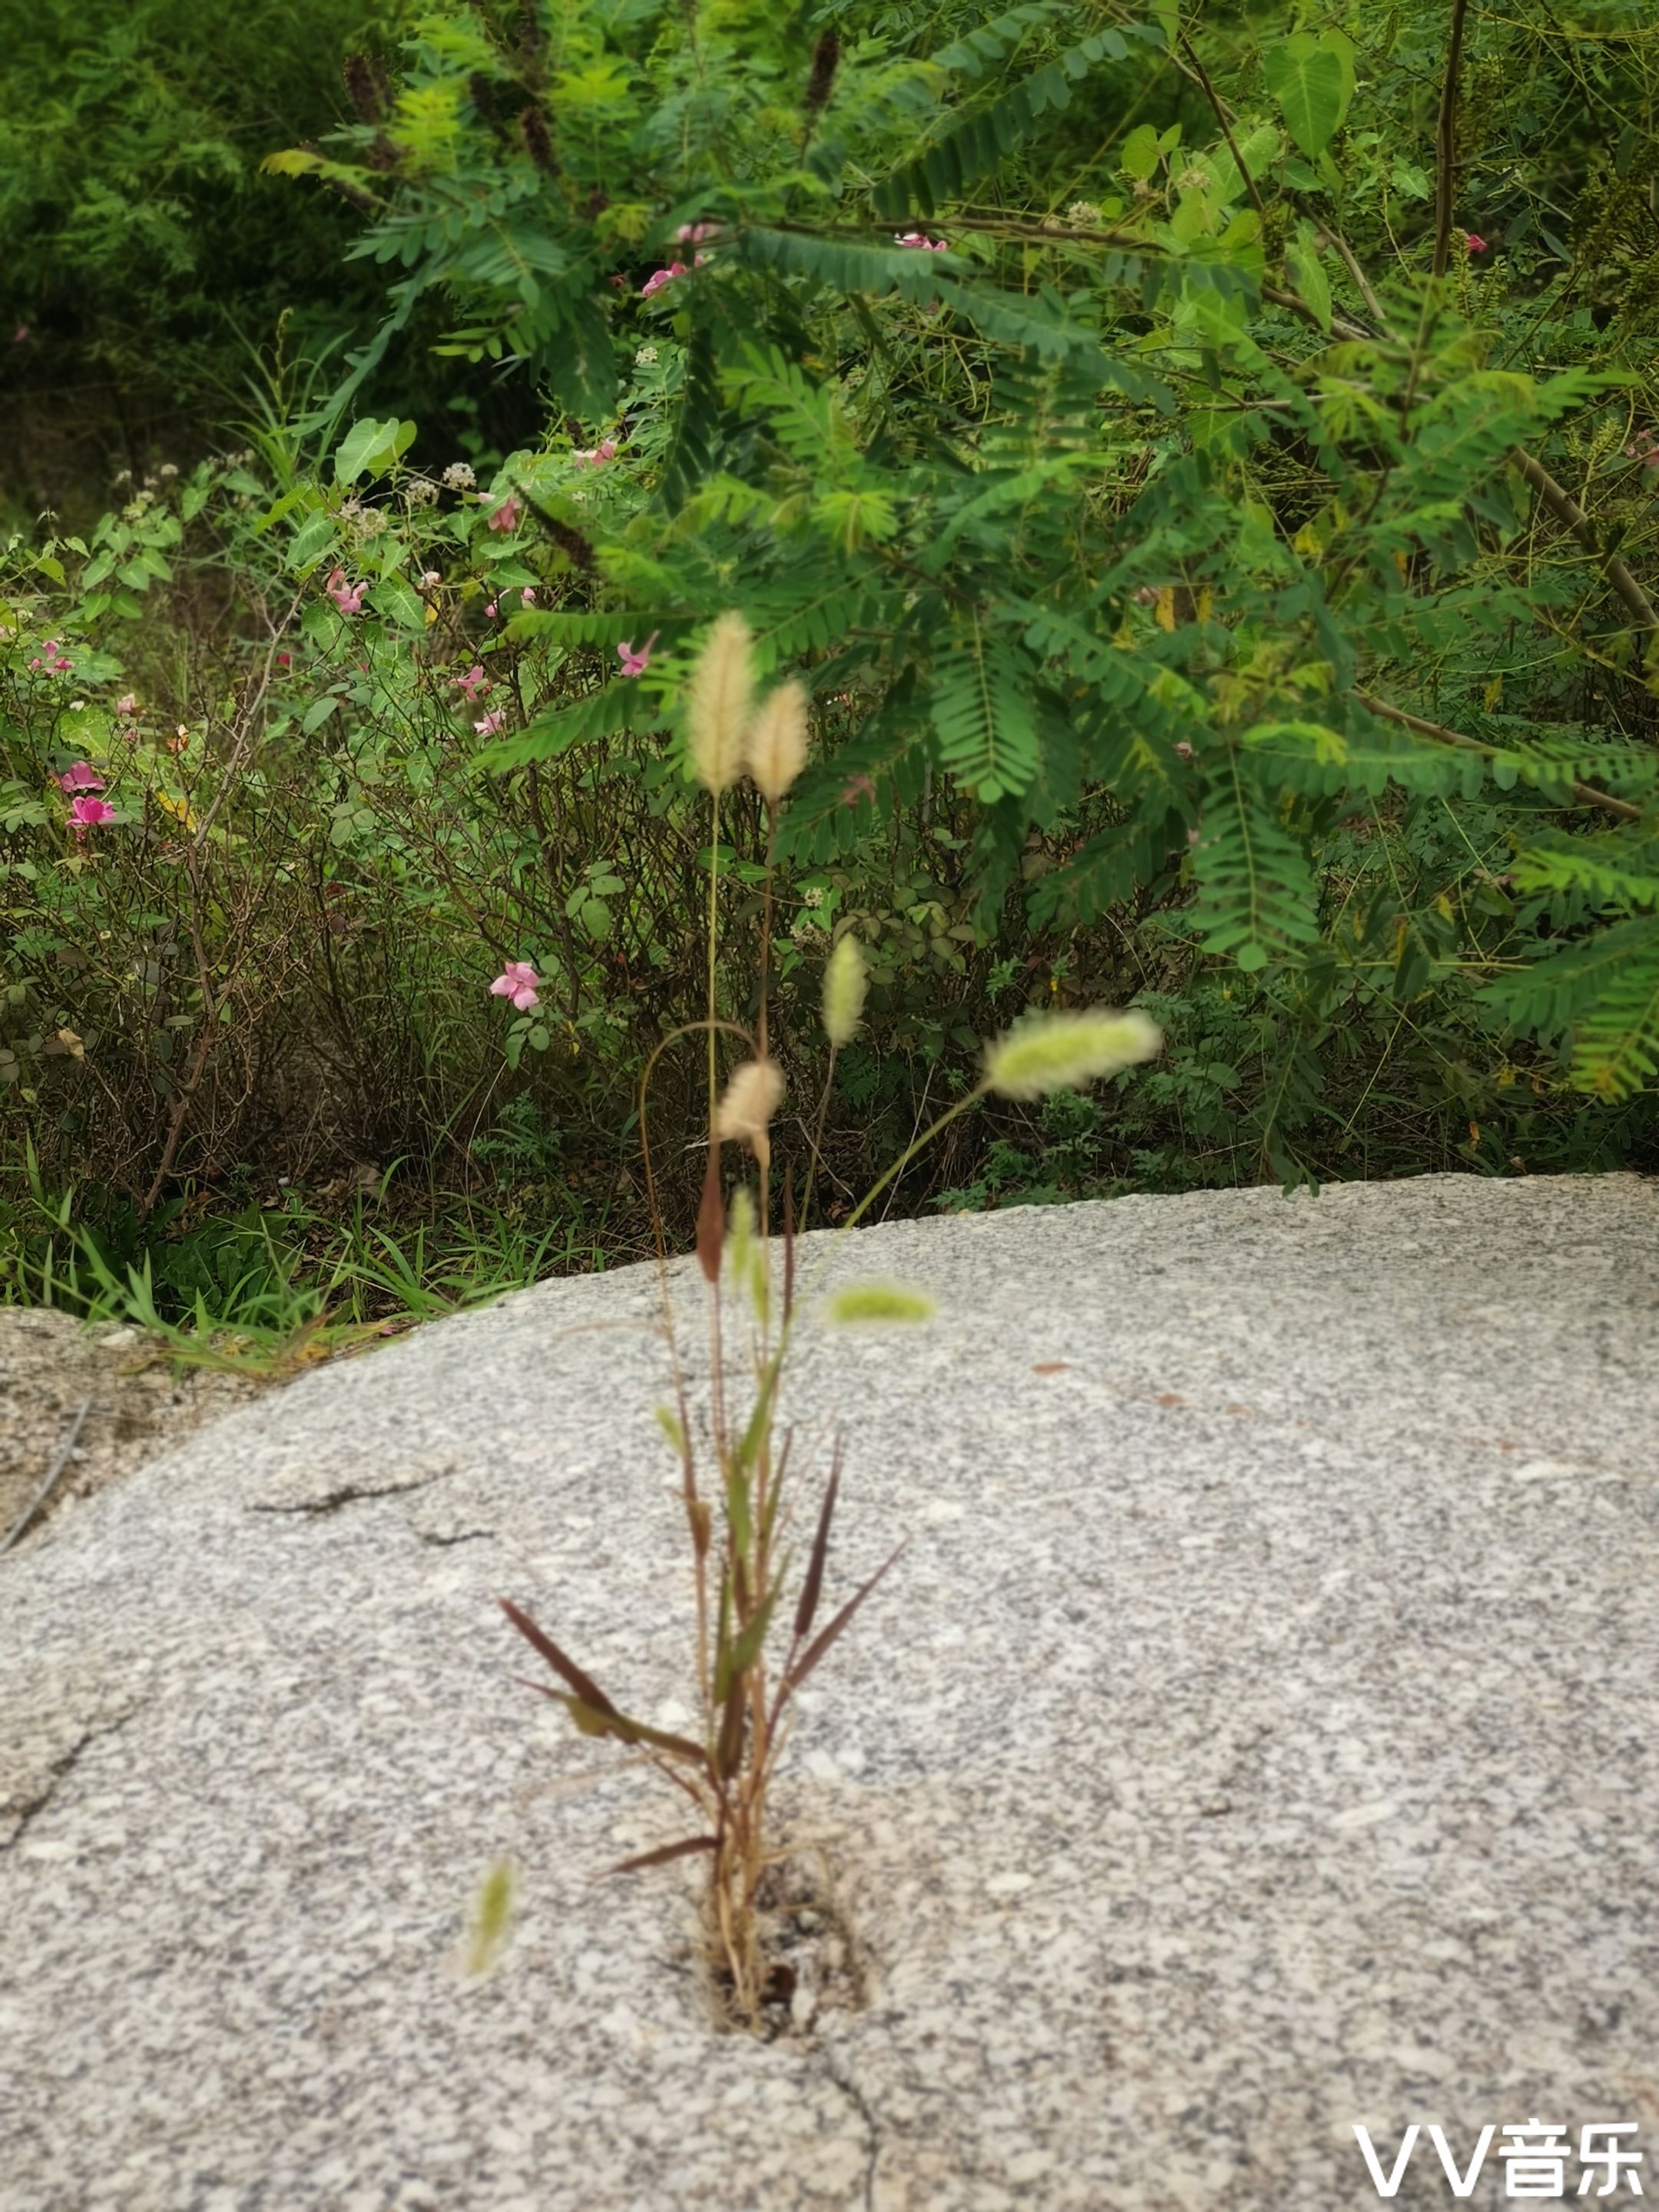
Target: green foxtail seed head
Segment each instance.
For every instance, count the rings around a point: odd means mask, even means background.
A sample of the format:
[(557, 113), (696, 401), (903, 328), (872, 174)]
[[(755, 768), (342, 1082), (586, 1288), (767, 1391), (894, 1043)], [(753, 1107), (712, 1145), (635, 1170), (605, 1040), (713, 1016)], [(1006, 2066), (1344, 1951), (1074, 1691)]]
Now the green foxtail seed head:
[(704, 786), (717, 796), (736, 781), (742, 769), (744, 741), (750, 714), (752, 700), (751, 634), (741, 613), (729, 611), (716, 618), (687, 686), (687, 716), (690, 753), (696, 775)]
[(746, 1186), (740, 1186), (732, 1194), (728, 1213), (725, 1259), (735, 1284), (742, 1285), (746, 1282), (750, 1261), (757, 1237), (757, 1214), (752, 1194)]
[(1061, 1088), (1081, 1089), (1155, 1055), (1162, 1048), (1162, 1033), (1148, 1015), (1136, 1008), (1123, 1012), (1097, 1009), (1051, 1014), (1010, 1033), (988, 1048), (986, 1062), (986, 1081), (989, 1089), (1012, 1099), (1033, 1100)]
[(776, 688), (764, 699), (748, 732), (745, 750), (749, 774), (769, 805), (776, 805), (805, 765), (808, 733), (808, 697), (804, 685), (792, 678)]
[(513, 1869), (507, 1862), (499, 1862), (489, 1869), (480, 1891), (468, 1938), (465, 1964), (467, 1972), (476, 1977), (488, 1972), (501, 1954), (507, 1939), (512, 1915), (514, 1885)]
[(836, 1049), (848, 1043), (860, 1025), (867, 986), (866, 963), (860, 941), (848, 933), (836, 940), (825, 969), (823, 993), (823, 1019), (826, 1036)]
[(784, 1096), (785, 1085), (782, 1072), (770, 1060), (745, 1062), (734, 1072), (716, 1112), (716, 1136), (722, 1139), (745, 1139), (757, 1146), (765, 1139), (767, 1126)]
[(902, 1285), (876, 1282), (850, 1286), (836, 1294), (828, 1304), (828, 1318), (836, 1326), (873, 1326), (919, 1323), (931, 1319), (935, 1310), (932, 1299)]

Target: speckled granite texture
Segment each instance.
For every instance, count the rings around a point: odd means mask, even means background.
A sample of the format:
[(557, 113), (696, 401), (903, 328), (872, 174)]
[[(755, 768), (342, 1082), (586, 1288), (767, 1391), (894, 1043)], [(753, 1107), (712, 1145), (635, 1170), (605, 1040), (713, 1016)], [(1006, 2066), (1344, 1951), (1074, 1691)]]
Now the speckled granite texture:
[[(867, 2011), (826, 2017), (804, 2047), (710, 2037), (678, 1948), (689, 1896), (676, 1871), (601, 1885), (597, 1867), (676, 1832), (671, 1806), (511, 1681), (526, 1662), (493, 1598), (517, 1595), (634, 1709), (662, 1712), (680, 1692), (688, 1632), (672, 1467), (649, 1415), (663, 1364), (648, 1273), (549, 1285), (306, 1381), (231, 1418), (78, 1511), (0, 1577), (0, 2202), (7, 2212), (969, 2212), (1149, 2206), (1308, 2212), (1376, 2203), (1351, 2130), (1439, 2123), (1458, 2148), (1486, 2122), (1633, 2120), (1659, 2194), (1659, 1188), (1626, 1176), (1199, 1194), (886, 1226), (843, 1245), (849, 1267), (931, 1285), (943, 1313), (926, 1333), (842, 1341), (790, 1401), (806, 1431), (839, 1407), (848, 1452), (835, 1585), (843, 1592), (908, 1528), (914, 1545), (814, 1686), (796, 1742), (791, 1804), (833, 1847), (874, 1980)], [(507, 1853), (524, 1882), (517, 1937), (493, 1979), (464, 1982), (456, 1945), (478, 1877)], [(1395, 2203), (1453, 2202), (1425, 2141)], [(1495, 2154), (1472, 2202), (1502, 2201)]]

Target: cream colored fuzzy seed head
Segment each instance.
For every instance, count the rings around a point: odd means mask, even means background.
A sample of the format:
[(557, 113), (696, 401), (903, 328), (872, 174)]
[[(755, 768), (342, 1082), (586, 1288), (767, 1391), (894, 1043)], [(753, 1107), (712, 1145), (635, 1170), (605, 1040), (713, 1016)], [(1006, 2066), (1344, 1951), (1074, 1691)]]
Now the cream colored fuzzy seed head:
[(808, 738), (808, 694), (800, 682), (792, 679), (776, 687), (763, 701), (749, 731), (745, 749), (749, 774), (768, 804), (775, 807), (805, 765)]
[(852, 934), (843, 934), (836, 943), (825, 970), (823, 994), (823, 1022), (830, 1042), (838, 1049), (849, 1042), (860, 1025), (867, 988), (867, 975), (861, 945)]
[(1144, 1012), (1094, 1009), (1085, 1012), (1056, 1013), (1023, 1026), (993, 1044), (987, 1054), (986, 1081), (989, 1089), (1011, 1098), (1031, 1101), (1060, 1089), (1080, 1089), (1154, 1056), (1162, 1048), (1163, 1033)]
[(717, 1108), (715, 1133), (720, 1139), (746, 1139), (758, 1146), (764, 1142), (767, 1126), (784, 1096), (785, 1084), (781, 1069), (770, 1060), (745, 1062), (735, 1071)]
[(687, 686), (687, 719), (690, 753), (696, 775), (704, 786), (717, 796), (735, 781), (742, 770), (744, 742), (751, 712), (753, 682), (751, 633), (742, 614), (731, 611), (716, 618)]

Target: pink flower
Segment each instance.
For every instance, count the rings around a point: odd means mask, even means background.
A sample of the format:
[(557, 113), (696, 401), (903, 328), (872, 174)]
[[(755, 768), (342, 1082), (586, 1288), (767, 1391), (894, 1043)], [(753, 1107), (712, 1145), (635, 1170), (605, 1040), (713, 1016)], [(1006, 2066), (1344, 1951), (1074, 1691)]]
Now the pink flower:
[(422, 591), (430, 592), (438, 588), (442, 581), (441, 572), (434, 570), (422, 571), (420, 581)]
[(613, 459), (617, 450), (617, 441), (612, 438), (600, 442), (594, 449), (573, 449), (571, 459), (577, 465), (590, 466), (601, 466)]
[(1177, 756), (1189, 758), (1193, 757), (1194, 748), (1188, 741), (1177, 741), (1173, 748)]
[(660, 631), (654, 630), (637, 653), (630, 641), (619, 644), (617, 650), (622, 666), (622, 675), (633, 678), (644, 673), (649, 668), (652, 652)]
[(506, 708), (489, 711), (483, 718), (474, 721), (473, 726), (477, 733), (483, 737), (490, 737), (499, 733), (507, 718)]
[(489, 987), (491, 994), (508, 998), (518, 1012), (527, 1012), (538, 1006), (538, 989), (539, 979), (532, 966), (524, 962), (507, 963), (503, 971)]
[(19, 325), (15, 328), (13, 343), (22, 343), (27, 342), (30, 335), (30, 325), (25, 322)]
[(332, 599), (342, 615), (351, 616), (360, 612), (365, 585), (349, 585), (343, 568), (337, 566), (330, 574), (325, 586), (326, 593)]
[(912, 232), (907, 234), (895, 234), (895, 242), (903, 247), (937, 252), (948, 250), (948, 241), (931, 239), (925, 232)]
[(105, 787), (104, 781), (90, 763), (80, 761), (56, 778), (59, 787), (66, 792), (84, 791), (100, 791)]
[(493, 599), (486, 604), (484, 611), (487, 618), (493, 620), (496, 618), (498, 611), (498, 605), (496, 601)]
[(534, 587), (524, 587), (521, 592), (521, 603), (526, 607), (533, 607), (537, 602), (537, 592)]
[(840, 803), (844, 805), (857, 805), (862, 799), (867, 798), (873, 805), (877, 797), (876, 787), (868, 775), (858, 774), (850, 778), (840, 793)]
[(461, 690), (468, 704), (473, 703), (480, 695), (490, 688), (489, 681), (480, 664), (475, 663), (463, 675), (450, 678), (452, 687)]
[(687, 273), (686, 264), (677, 259), (667, 267), (659, 269), (648, 276), (641, 291), (641, 298), (649, 298), (675, 279)]
[(124, 718), (131, 718), (137, 714), (138, 709), (135, 694), (129, 692), (118, 701), (115, 710), (118, 715)]
[(40, 657), (37, 656), (31, 659), (27, 664), (28, 669), (31, 672), (40, 672), (44, 666)]
[(60, 653), (53, 659), (51, 665), (53, 671), (58, 672), (71, 672), (72, 664), (69, 658)]
[(719, 234), (720, 224), (710, 222), (702, 222), (681, 226), (676, 234), (678, 242), (696, 246)]
[(487, 527), (494, 532), (508, 532), (517, 528), (523, 512), (521, 501), (514, 495), (510, 494), (489, 514)]
[(1489, 250), (1488, 242), (1474, 232), (1468, 232), (1465, 237), (1466, 251), (1472, 255), (1484, 253)]
[(115, 809), (102, 799), (94, 797), (78, 797), (72, 801), (70, 811), (70, 819), (77, 836), (83, 836), (87, 829), (112, 821), (115, 818)]
[(289, 668), (292, 664), (292, 657), (288, 652), (279, 652), (276, 657), (276, 666)]

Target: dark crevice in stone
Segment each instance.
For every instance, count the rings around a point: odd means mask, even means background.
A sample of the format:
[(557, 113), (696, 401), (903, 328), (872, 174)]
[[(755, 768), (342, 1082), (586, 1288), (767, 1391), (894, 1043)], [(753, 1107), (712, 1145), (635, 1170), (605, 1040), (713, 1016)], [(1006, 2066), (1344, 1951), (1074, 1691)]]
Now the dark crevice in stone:
[(133, 1716), (136, 1706), (112, 1720), (87, 1727), (65, 1751), (51, 1763), (36, 1793), (14, 1809), (0, 1807), (0, 1819), (15, 1818), (17, 1823), (11, 1835), (0, 1843), (0, 1852), (10, 1851), (19, 1844), (38, 1816), (47, 1808), (61, 1782), (72, 1771), (88, 1747), (102, 1738), (119, 1733)]
[(449, 1534), (442, 1534), (420, 1530), (416, 1531), (422, 1543), (435, 1547), (448, 1547), (474, 1540), (494, 1539), (497, 1532), (489, 1528), (469, 1528)]
[(256, 1513), (313, 1517), (332, 1514), (350, 1503), (403, 1496), (429, 1486), (442, 1478), (437, 1474), (427, 1474), (414, 1480), (379, 1485), (367, 1484), (348, 1484), (321, 1497), (292, 1502), (254, 1502), (249, 1510)]
[(882, 2147), (882, 2130), (878, 2118), (856, 2082), (837, 2069), (831, 2055), (826, 2052), (821, 2056), (825, 2077), (846, 2098), (860, 2117), (867, 2136), (867, 2148), (864, 2182), (864, 2203), (866, 2212), (874, 2212), (874, 2183)]

